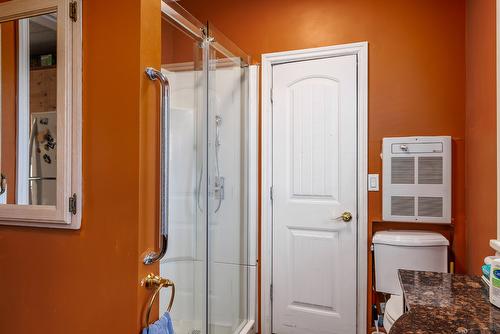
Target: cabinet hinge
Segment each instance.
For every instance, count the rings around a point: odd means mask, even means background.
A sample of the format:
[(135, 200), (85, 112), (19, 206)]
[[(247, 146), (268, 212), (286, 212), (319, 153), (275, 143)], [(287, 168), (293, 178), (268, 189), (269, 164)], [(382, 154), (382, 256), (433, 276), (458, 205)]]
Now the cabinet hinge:
[(76, 215), (77, 211), (77, 195), (74, 193), (69, 199), (69, 212), (74, 215)]
[(76, 22), (78, 18), (78, 5), (77, 1), (71, 1), (69, 5), (69, 15), (70, 19), (74, 22)]

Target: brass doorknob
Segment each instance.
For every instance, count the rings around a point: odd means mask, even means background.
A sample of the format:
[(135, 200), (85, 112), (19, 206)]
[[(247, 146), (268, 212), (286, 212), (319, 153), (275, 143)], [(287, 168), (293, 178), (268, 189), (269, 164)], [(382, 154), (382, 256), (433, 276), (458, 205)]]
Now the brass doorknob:
[(347, 212), (342, 213), (339, 217), (336, 218), (336, 220), (341, 220), (345, 222), (348, 222), (352, 220), (352, 215), (351, 213), (346, 211)]

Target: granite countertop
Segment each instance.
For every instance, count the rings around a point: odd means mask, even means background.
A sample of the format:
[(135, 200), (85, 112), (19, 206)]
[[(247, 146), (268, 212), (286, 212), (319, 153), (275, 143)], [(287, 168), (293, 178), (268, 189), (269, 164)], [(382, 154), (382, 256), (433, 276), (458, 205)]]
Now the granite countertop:
[(399, 270), (399, 276), (403, 291), (407, 312), (396, 321), (390, 330), (390, 334), (464, 333), (500, 333), (500, 310), (489, 302), (487, 285), (477, 276), (403, 270)]

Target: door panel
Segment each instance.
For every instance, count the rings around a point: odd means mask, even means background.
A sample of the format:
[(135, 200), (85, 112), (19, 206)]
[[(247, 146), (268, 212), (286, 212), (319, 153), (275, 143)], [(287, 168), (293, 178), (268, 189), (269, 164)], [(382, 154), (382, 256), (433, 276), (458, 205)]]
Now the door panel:
[(290, 161), (293, 176), (292, 183), (293, 196), (297, 198), (305, 197), (326, 198), (332, 199), (337, 198), (338, 182), (338, 173), (336, 162), (338, 158), (338, 133), (337, 129), (338, 119), (338, 102), (339, 83), (329, 78), (307, 78), (291, 85), (287, 89), (290, 99), (291, 126), (290, 138), (292, 146)]
[(357, 217), (356, 204), (356, 56), (343, 56), (277, 65), (273, 66), (273, 333), (356, 333), (356, 217), (347, 223), (336, 218), (346, 211)]
[[(311, 259), (319, 259), (323, 257), (325, 251), (329, 254), (338, 254), (338, 233), (329, 231), (319, 231), (309, 230), (289, 229), (289, 255), (288, 276), (290, 280), (290, 290), (291, 294), (288, 298), (288, 304), (300, 310), (335, 312), (338, 294), (336, 292), (331, 280), (334, 276), (335, 271), (339, 269), (335, 260), (324, 263), (320, 261), (311, 261)], [(319, 272), (323, 273), (320, 275), (310, 274)]]

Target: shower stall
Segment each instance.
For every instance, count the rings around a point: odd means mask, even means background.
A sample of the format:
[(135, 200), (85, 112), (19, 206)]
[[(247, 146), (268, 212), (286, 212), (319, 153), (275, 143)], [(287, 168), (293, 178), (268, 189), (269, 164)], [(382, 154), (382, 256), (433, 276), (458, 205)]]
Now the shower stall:
[[(249, 101), (249, 58), (210, 24), (198, 21), (175, 2), (162, 2), (162, 73), (169, 81), (169, 156), (168, 189), (168, 248), (160, 264), (160, 275), (171, 279), (176, 285), (175, 301), (171, 314), (177, 334), (195, 334), (199, 333), (224, 334), (252, 332), (254, 313), (255, 254), (251, 247), (250, 236), (256, 232), (249, 222), (249, 129), (248, 109)], [(164, 288), (160, 295), (160, 315), (167, 309), (171, 292)]]

